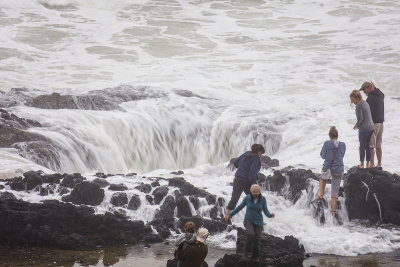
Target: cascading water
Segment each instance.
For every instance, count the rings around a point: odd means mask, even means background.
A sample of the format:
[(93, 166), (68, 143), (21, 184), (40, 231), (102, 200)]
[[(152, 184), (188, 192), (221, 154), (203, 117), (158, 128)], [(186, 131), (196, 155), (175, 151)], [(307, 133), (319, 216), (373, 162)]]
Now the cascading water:
[[(47, 161), (41, 160), (39, 153), (33, 153), (29, 146), (22, 144), (18, 146), (24, 156), (55, 171), (62, 172), (78, 172), (99, 171), (109, 173), (127, 173), (131, 171), (147, 171), (155, 169), (172, 169), (189, 168), (203, 164), (224, 162), (248, 149), (252, 143), (260, 143), (264, 145), (268, 154), (272, 154), (278, 150), (281, 140), (281, 135), (278, 128), (270, 118), (266, 118), (265, 114), (259, 110), (230, 105), (217, 100), (193, 96), (187, 97), (173, 92), (163, 91), (155, 97), (151, 94), (154, 90), (150, 88), (150, 92), (140, 91), (142, 99), (147, 96), (149, 98), (122, 103), (121, 110), (112, 111), (65, 109), (55, 111), (50, 109), (40, 109), (23, 106), (16, 106), (13, 111), (17, 114), (40, 122), (43, 127), (31, 128), (30, 132), (39, 134), (49, 139), (51, 144), (58, 148), (53, 152), (54, 156)], [(123, 89), (127, 91), (136, 89), (126, 85)]]

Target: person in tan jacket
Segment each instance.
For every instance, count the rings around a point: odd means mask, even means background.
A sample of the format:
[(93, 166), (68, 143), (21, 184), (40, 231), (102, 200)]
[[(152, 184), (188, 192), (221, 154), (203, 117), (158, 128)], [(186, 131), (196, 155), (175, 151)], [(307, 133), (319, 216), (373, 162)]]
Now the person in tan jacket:
[(203, 267), (203, 263), (208, 253), (208, 246), (204, 243), (207, 238), (209, 234), (208, 230), (206, 228), (200, 227), (197, 232), (196, 238), (196, 242), (193, 244), (188, 244), (188, 246), (178, 255), (178, 259), (182, 261), (182, 267)]

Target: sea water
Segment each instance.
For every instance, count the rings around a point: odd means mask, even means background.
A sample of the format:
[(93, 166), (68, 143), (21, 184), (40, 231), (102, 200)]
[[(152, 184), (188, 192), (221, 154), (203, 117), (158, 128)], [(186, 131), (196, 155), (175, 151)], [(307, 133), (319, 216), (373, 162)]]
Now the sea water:
[[(345, 170), (359, 163), (357, 132), (352, 129), (356, 120), (354, 107), (350, 106), (349, 93), (371, 79), (385, 94), (385, 126), (383, 147), (385, 171), (398, 172), (400, 117), (399, 66), (400, 56), (400, 5), (395, 1), (263, 1), (259, 0), (225, 1), (123, 1), (65, 0), (11, 1), (1, 0), (0, 5), (0, 88), (5, 92), (16, 87), (25, 87), (30, 95), (58, 93), (77, 95), (105, 88), (131, 91), (145, 85), (144, 94), (156, 91), (162, 95), (120, 104), (121, 110), (47, 110), (18, 105), (7, 110), (19, 116), (39, 121), (44, 126), (28, 130), (46, 136), (62, 149), (59, 154), (60, 163), (37, 166), (35, 156), (24, 150), (0, 149), (0, 172), (3, 177), (12, 177), (30, 169), (42, 169), (46, 172), (81, 172), (89, 178), (94, 172), (117, 173), (137, 172), (141, 175), (167, 175), (171, 170), (184, 169), (186, 180), (229, 201), (233, 172), (225, 168), (227, 162), (248, 149), (252, 143), (259, 142), (266, 147), (267, 154), (280, 160), (280, 165), (311, 169), (318, 172), (322, 164), (319, 153), (331, 125), (335, 125), (339, 132), (339, 140), (346, 143)], [(399, 229), (371, 227), (355, 222), (345, 222), (341, 227), (329, 222), (322, 226), (312, 217), (306, 205), (306, 195), (295, 205), (271, 192), (265, 192), (270, 209), (278, 215), (263, 228), (266, 232), (280, 236), (292, 234), (303, 244), (308, 252), (353, 255), (363, 253), (391, 251), (399, 247)], [(234, 242), (216, 235), (209, 240), (221, 246), (234, 247)], [(21, 193), (17, 196), (35, 203), (43, 198), (38, 195)], [(155, 211), (149, 206), (138, 214), (150, 221)], [(176, 90), (188, 90), (201, 97), (186, 97), (176, 94)], [(109, 209), (108, 196), (96, 212), (102, 213)], [(121, 176), (115, 177), (129, 186), (132, 190), (135, 182)], [(234, 218), (234, 223), (241, 224), (243, 213)]]

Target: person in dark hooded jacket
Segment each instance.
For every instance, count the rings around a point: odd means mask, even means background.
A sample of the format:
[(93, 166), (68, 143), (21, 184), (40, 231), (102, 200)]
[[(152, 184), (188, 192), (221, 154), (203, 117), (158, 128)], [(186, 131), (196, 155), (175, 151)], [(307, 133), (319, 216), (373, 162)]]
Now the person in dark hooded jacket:
[(366, 101), (369, 105), (374, 126), (374, 131), (370, 140), (370, 152), (371, 156), (370, 163), (370, 167), (375, 167), (375, 160), (374, 162), (375, 152), (378, 160), (377, 165), (378, 169), (382, 169), (382, 138), (384, 126), (383, 127), (384, 117), (384, 95), (380, 89), (376, 88), (372, 82), (364, 82), (359, 90), (364, 92), (367, 96)]
[[(330, 168), (331, 176), (331, 189), (332, 205), (331, 210), (333, 216), (336, 212), (336, 207), (339, 191), (341, 180), (343, 176), (344, 170), (344, 165), (343, 160), (346, 150), (346, 146), (344, 142), (338, 142), (338, 132), (335, 126), (331, 126), (329, 133), (330, 140), (325, 141), (320, 153), (321, 158), (325, 160), (322, 168), (324, 172)], [(316, 200), (323, 199), (325, 188), (327, 182), (327, 178), (320, 178), (320, 191), (319, 195)]]
[(250, 188), (252, 184), (257, 184), (257, 175), (261, 168), (261, 163), (260, 156), (266, 152), (263, 146), (259, 144), (253, 144), (251, 147), (251, 151), (247, 151), (234, 161), (234, 165), (237, 169), (233, 183), (233, 189), (231, 199), (228, 204), (226, 213), (225, 217), (225, 221), (228, 221), (229, 217), (229, 213), (235, 208), (243, 191), (246, 195), (250, 194)]

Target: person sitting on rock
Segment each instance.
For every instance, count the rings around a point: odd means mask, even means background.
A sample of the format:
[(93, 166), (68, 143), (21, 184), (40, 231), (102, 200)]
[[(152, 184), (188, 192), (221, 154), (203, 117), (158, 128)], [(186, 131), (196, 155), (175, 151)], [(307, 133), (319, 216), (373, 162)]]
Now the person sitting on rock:
[[(184, 229), (184, 233), (181, 234), (177, 239), (175, 243), (176, 250), (175, 253), (176, 257), (183, 251), (186, 249), (189, 244), (194, 244), (196, 241), (196, 230), (195, 223), (191, 221), (190, 221), (185, 224)], [(178, 259), (177, 263), (177, 267), (181, 267), (182, 265), (182, 261)]]
[(178, 258), (182, 263), (181, 267), (203, 267), (203, 263), (208, 253), (208, 246), (204, 243), (207, 238), (209, 234), (208, 230), (206, 228), (200, 227), (197, 232), (196, 236), (196, 240), (195, 243), (188, 243), (187, 247), (178, 254)]
[(234, 161), (234, 165), (237, 169), (233, 183), (233, 189), (231, 199), (228, 204), (226, 213), (225, 217), (225, 221), (228, 221), (229, 214), (236, 206), (243, 191), (246, 195), (250, 194), (250, 188), (252, 184), (257, 184), (257, 175), (261, 168), (261, 163), (260, 156), (266, 152), (263, 146), (259, 144), (253, 144), (251, 147), (251, 151), (247, 151)]
[[(245, 251), (243, 257), (245, 259), (253, 258), (254, 261), (259, 262), (259, 247), (260, 237), (263, 230), (263, 218), (262, 211), (269, 218), (275, 217), (274, 213), (271, 214), (268, 209), (266, 199), (265, 197), (261, 195), (261, 187), (257, 184), (253, 184), (250, 189), (251, 193), (245, 197), (241, 204), (235, 208), (232, 212), (229, 213), (229, 217), (231, 218), (246, 206), (247, 206), (244, 221), (244, 226), (246, 230), (247, 236)], [(248, 254), (252, 251), (252, 255)]]
[(315, 199), (318, 200), (323, 199), (326, 184), (327, 180), (331, 178), (331, 190), (332, 204), (331, 211), (334, 216), (336, 212), (336, 208), (337, 200), (339, 195), (339, 191), (341, 180), (343, 176), (344, 170), (344, 165), (343, 160), (346, 150), (346, 146), (344, 142), (338, 142), (338, 132), (335, 126), (332, 126), (329, 131), (329, 136), (330, 140), (325, 141), (320, 153), (321, 158), (325, 160), (322, 168), (325, 173), (329, 168), (330, 173), (323, 175), (320, 180), (320, 191), (319, 196)]

